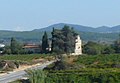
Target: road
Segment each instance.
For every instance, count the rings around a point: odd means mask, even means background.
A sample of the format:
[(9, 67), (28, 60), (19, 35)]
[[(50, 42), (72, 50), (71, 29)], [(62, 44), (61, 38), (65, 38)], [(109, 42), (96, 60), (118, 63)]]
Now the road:
[[(8, 83), (14, 81), (18, 79), (20, 79), (24, 77), (26, 73), (24, 70), (20, 70), (20, 71), (13, 72), (0, 76), (0, 83)], [(54, 62), (55, 61), (52, 61), (45, 63), (41, 65), (39, 65), (35, 67), (31, 67), (30, 69), (42, 69), (46, 67), (48, 65)]]

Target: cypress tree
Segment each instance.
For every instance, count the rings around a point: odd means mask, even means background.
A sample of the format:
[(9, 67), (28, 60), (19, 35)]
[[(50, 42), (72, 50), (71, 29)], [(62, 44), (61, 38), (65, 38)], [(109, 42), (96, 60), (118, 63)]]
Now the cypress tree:
[(13, 54), (17, 54), (17, 42), (15, 38), (13, 36), (11, 39), (11, 47), (10, 45), (11, 49), (11, 53)]
[(47, 53), (48, 51), (49, 44), (48, 43), (48, 37), (46, 31), (45, 31), (43, 36), (42, 39), (42, 51), (43, 53)]
[(55, 30), (53, 26), (53, 31), (51, 32), (52, 36), (52, 44), (51, 47), (52, 45), (51, 50), (53, 53), (54, 41), (54, 34)]

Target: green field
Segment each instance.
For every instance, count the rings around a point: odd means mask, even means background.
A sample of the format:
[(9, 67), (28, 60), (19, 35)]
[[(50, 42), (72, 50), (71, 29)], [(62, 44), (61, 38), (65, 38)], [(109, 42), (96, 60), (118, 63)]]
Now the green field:
[(15, 60), (28, 61), (28, 62), (34, 59), (45, 58), (52, 55), (47, 54), (49, 55), (43, 54), (30, 54), (32, 55), (28, 54), (26, 55), (8, 55), (0, 56), (0, 60)]
[[(75, 56), (71, 56), (63, 57), (63, 63), (58, 63), (55, 65), (55, 63), (48, 67), (51, 67), (51, 70), (47, 69), (49, 70), (40, 71), (42, 70), (32, 70), (32, 71), (28, 73), (28, 76), (30, 83), (33, 83), (33, 81), (36, 81), (36, 83), (39, 83), (39, 81), (45, 81), (42, 83), (120, 83), (120, 70), (119, 66), (114, 66), (116, 65), (120, 65), (120, 55), (118, 54), (113, 54), (109, 55), (87, 55)], [(60, 67), (60, 66), (63, 67), (63, 65), (65, 69), (57, 70), (54, 69), (55, 66), (61, 68)], [(22, 82), (23, 80), (19, 80), (21, 81), (15, 81), (14, 83), (21, 82), (19, 83), (23, 83), (26, 81), (24, 80), (24, 82)], [(80, 67), (80, 65), (84, 66), (85, 67)], [(71, 68), (72, 66), (72, 70)]]
[(119, 69), (120, 67), (120, 55), (118, 54), (111, 54), (109, 55), (87, 55), (79, 56), (77, 60), (76, 59), (76, 63), (80, 65), (80, 64), (83, 65), (88, 68), (112, 68), (118, 65), (119, 65)]
[[(16, 62), (21, 65), (24, 64), (22, 65), (27, 64), (34, 64), (38, 63), (42, 61), (52, 60), (55, 58), (50, 54), (28, 54), (26, 55), (8, 55), (0, 56), (0, 63), (4, 62), (2, 61)], [(40, 61), (40, 59), (41, 59), (41, 60)]]

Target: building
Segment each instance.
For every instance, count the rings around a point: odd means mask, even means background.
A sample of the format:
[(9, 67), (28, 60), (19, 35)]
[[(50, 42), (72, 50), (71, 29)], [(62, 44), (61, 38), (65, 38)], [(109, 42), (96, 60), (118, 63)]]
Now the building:
[(23, 48), (25, 51), (26, 52), (30, 54), (35, 53), (40, 53), (41, 51), (41, 46), (40, 45), (32, 44), (27, 44), (23, 46)]
[(82, 42), (79, 35), (77, 35), (76, 38), (75, 42), (75, 46), (74, 53), (70, 54), (73, 55), (81, 55), (82, 53)]
[(0, 54), (2, 54), (5, 46), (4, 44), (0, 44)]

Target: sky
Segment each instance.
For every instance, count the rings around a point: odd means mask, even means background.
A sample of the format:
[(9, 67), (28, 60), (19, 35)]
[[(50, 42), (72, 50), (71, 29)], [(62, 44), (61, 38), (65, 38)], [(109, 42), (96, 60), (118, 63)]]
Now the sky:
[(43, 28), (53, 24), (60, 23), (65, 23), (82, 25), (86, 26), (97, 27), (104, 26), (108, 26), (112, 27), (113, 26), (120, 25), (120, 0), (0, 0), (0, 30), (5, 30), (24, 31), (30, 31), (30, 30)]

